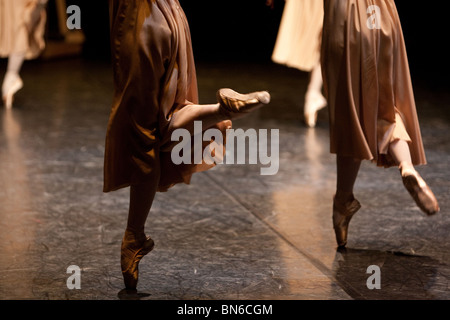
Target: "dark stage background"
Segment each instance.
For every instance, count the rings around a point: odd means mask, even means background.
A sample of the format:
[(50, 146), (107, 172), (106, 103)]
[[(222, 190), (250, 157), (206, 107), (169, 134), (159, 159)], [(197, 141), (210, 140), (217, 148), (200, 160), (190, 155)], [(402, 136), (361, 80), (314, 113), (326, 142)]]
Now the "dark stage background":
[[(269, 63), (284, 5), (284, 0), (275, 0), (275, 9), (270, 9), (265, 4), (265, 0), (179, 0), (187, 16), (190, 25), (196, 61), (252, 61)], [(400, 0), (396, 2), (402, 23), (414, 83), (418, 81), (429, 86), (446, 89), (449, 84), (449, 53), (447, 48), (448, 36), (450, 29), (447, 22), (445, 6), (443, 1), (436, 1), (431, 4), (416, 1)], [(82, 28), (86, 35), (86, 42), (84, 48), (85, 58), (109, 59), (108, 18), (108, 0), (68, 0), (68, 4), (76, 4), (80, 6), (82, 13)]]

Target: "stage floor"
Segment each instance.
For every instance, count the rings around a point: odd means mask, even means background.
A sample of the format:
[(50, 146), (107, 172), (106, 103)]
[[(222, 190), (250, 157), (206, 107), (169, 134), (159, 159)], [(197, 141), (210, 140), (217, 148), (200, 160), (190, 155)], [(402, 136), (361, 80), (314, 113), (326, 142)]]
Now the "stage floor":
[[(363, 207), (351, 221), (347, 251), (337, 251), (331, 218), (335, 178), (335, 157), (329, 153), (329, 136), (326, 110), (321, 110), (316, 129), (305, 128), (302, 118), (303, 99), (308, 79), (307, 74), (277, 65), (259, 63), (201, 62), (197, 64), (201, 103), (214, 103), (216, 89), (229, 86), (240, 92), (268, 89), (272, 95), (272, 103), (248, 117), (234, 121), (234, 129), (279, 129), (279, 158), (277, 174), (265, 176), (260, 174), (263, 164), (220, 165), (210, 171), (194, 175), (190, 185), (177, 185), (166, 193), (158, 193), (145, 228), (155, 241), (155, 249), (140, 263), (139, 298), (148, 300), (247, 299), (298, 300), (409, 299), (445, 300), (450, 298), (450, 193), (449, 93), (421, 84), (416, 84), (416, 97), (423, 138), (429, 165), (417, 168), (436, 194), (442, 211), (434, 217), (426, 217), (416, 206), (403, 186), (397, 168), (382, 169), (369, 162), (364, 162), (354, 192)], [(26, 62), (22, 73), (25, 87), (18, 93), (13, 110), (0, 109), (0, 299), (107, 300), (130, 298), (119, 294), (123, 287), (120, 265), (120, 248), (128, 207), (128, 189), (102, 194), (104, 141), (112, 94), (112, 73), (107, 63), (67, 60)], [(72, 264), (81, 268), (80, 289), (69, 289), (66, 282), (72, 274), (67, 272)], [(373, 279), (368, 271), (369, 266), (379, 267), (381, 289), (368, 289)]]

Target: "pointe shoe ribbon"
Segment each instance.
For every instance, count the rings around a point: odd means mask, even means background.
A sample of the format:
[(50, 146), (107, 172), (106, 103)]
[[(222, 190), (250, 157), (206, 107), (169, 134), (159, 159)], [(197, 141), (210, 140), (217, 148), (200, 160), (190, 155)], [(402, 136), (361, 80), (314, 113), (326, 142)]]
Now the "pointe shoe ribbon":
[(140, 237), (129, 231), (126, 231), (122, 242), (121, 249), (121, 265), (125, 286), (127, 289), (134, 290), (136, 289), (138, 280), (139, 272), (138, 266), (141, 259), (151, 251), (153, 250), (154, 246), (154, 241), (149, 237)]
[(254, 92), (246, 94), (241, 94), (231, 89), (227, 88), (222, 89), (218, 90), (216, 95), (222, 111), (230, 118), (235, 119), (239, 117), (249, 113), (265, 105), (270, 103), (270, 94), (266, 91), (262, 91)]
[(339, 203), (335, 198), (333, 204), (333, 226), (335, 231), (336, 239), (337, 243), (339, 247), (345, 247), (347, 243), (348, 228), (350, 221), (355, 213), (362, 207), (358, 200), (354, 199), (344, 204)]
[(405, 187), (415, 201), (419, 208), (428, 215), (433, 215), (440, 211), (439, 205), (437, 200), (431, 189), (429, 187), (416, 171), (407, 170), (409, 171), (402, 173), (402, 180)]

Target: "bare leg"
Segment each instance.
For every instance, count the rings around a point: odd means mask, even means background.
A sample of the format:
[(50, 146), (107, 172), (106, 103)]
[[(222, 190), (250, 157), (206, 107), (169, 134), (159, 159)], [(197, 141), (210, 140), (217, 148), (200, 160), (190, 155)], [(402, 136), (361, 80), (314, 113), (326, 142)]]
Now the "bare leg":
[(322, 72), (321, 64), (319, 62), (313, 69), (311, 72), (310, 77), (310, 81), (308, 85), (307, 92), (321, 92), (322, 90), (323, 85)]
[[(227, 125), (231, 127), (231, 120), (242, 117), (270, 102), (270, 94), (264, 91), (260, 92), (254, 92), (247, 94), (240, 94), (230, 89), (226, 88), (218, 91), (217, 96), (219, 103), (204, 105), (196, 105), (194, 104), (185, 106), (180, 110), (173, 114), (168, 130), (169, 132), (165, 135), (169, 140), (173, 131), (177, 129), (187, 129), (192, 135), (194, 132), (194, 121), (201, 121), (203, 130), (205, 130), (223, 121), (230, 121)], [(168, 141), (162, 141), (162, 144), (165, 145), (165, 150), (172, 147), (167, 145)]]
[(317, 114), (319, 110), (325, 107), (327, 103), (326, 100), (322, 94), (323, 81), (322, 74), (321, 64), (320, 63), (315, 66), (310, 75), (310, 79), (305, 97), (304, 111), (304, 115), (306, 124), (310, 127), (315, 127), (317, 120)]
[(390, 144), (389, 149), (390, 154), (399, 167), (400, 168), (402, 175), (405, 170), (414, 170), (414, 167), (412, 163), (409, 146), (407, 142), (403, 140), (396, 140)]
[(213, 126), (218, 123), (229, 119), (221, 110), (219, 103), (215, 104), (203, 105), (190, 105), (186, 106), (179, 111), (174, 114), (171, 120), (169, 130), (169, 137), (173, 131), (180, 128), (188, 130), (190, 133), (194, 134), (194, 121), (201, 121), (203, 129), (207, 129)]
[(222, 89), (218, 91), (217, 96), (219, 103), (204, 105), (188, 105), (183, 108), (174, 114), (172, 118), (169, 130), (181, 128), (187, 129), (189, 132), (193, 133), (194, 127), (194, 121), (202, 121), (202, 126), (205, 130), (222, 121), (235, 119), (247, 115), (251, 112), (270, 102), (270, 94), (267, 92), (255, 92), (248, 94), (240, 94), (230, 89)]
[(6, 108), (12, 108), (12, 102), (14, 94), (23, 87), (23, 83), (21, 78), (19, 74), (24, 61), (25, 55), (21, 53), (11, 54), (8, 58), (8, 62), (7, 71), (4, 77), (2, 85), (2, 97), (5, 102)]

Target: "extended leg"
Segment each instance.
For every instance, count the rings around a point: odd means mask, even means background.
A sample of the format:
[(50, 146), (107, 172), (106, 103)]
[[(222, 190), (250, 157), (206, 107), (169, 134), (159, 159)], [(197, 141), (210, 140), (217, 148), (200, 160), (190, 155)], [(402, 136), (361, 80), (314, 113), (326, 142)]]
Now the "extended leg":
[[(270, 94), (264, 91), (260, 92), (255, 92), (247, 94), (240, 94), (230, 89), (226, 88), (217, 91), (217, 98), (219, 102), (215, 104), (199, 105), (194, 104), (185, 106), (180, 110), (173, 114), (170, 124), (169, 131), (166, 137), (170, 138), (173, 131), (177, 129), (187, 129), (192, 135), (194, 132), (194, 121), (201, 121), (203, 130), (210, 128), (220, 122), (236, 119), (247, 115), (251, 112), (256, 110), (270, 102)], [(165, 145), (165, 150), (172, 147), (167, 145), (168, 141), (163, 141), (162, 144)], [(228, 125), (231, 127), (231, 120)]]
[(405, 140), (395, 140), (390, 144), (389, 151), (391, 155), (399, 166), (400, 171), (404, 185), (422, 211), (429, 215), (433, 215), (439, 211), (439, 206), (434, 194), (423, 179), (415, 169), (412, 163), (409, 146)]

